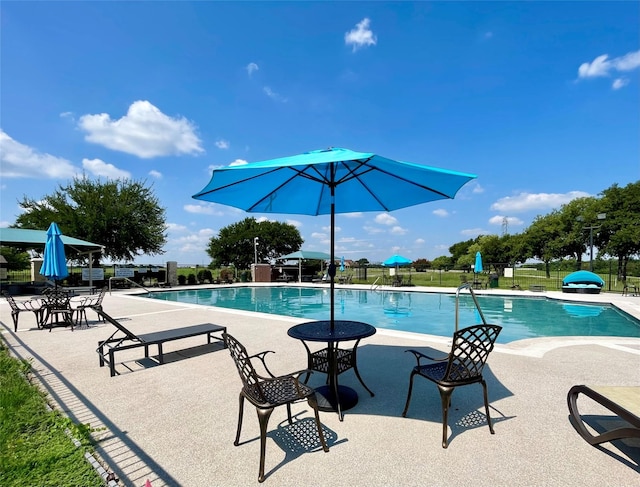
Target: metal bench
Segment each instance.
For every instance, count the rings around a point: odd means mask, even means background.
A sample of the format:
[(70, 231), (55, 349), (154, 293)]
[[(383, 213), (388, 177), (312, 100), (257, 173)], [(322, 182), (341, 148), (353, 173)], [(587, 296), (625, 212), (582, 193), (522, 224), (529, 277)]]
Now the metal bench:
[[(226, 332), (226, 327), (207, 323), (168, 330), (136, 335), (131, 332), (115, 319), (100, 310), (96, 310), (99, 316), (116, 327), (116, 331), (106, 340), (99, 341), (97, 351), (99, 355), (99, 361), (100, 367), (109, 364), (111, 377), (117, 375), (115, 368), (115, 352), (144, 347), (145, 358), (149, 358), (149, 346), (154, 345), (158, 346), (158, 363), (163, 365), (164, 361), (163, 343), (197, 336), (206, 335), (208, 344), (212, 343), (212, 339), (219, 341), (226, 348), (222, 334)], [(219, 332), (219, 337), (213, 334)]]

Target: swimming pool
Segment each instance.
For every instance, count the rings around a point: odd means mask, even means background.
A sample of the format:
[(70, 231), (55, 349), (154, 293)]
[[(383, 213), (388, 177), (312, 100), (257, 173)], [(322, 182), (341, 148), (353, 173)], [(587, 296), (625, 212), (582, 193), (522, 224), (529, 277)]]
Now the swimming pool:
[[(640, 337), (640, 322), (610, 305), (593, 305), (531, 297), (527, 298), (503, 296), (476, 295), (487, 322), (504, 326), (497, 342), (504, 343), (526, 338), (557, 336), (607, 336)], [(455, 325), (455, 294), (353, 289), (335, 289), (335, 318), (340, 319), (363, 321), (380, 328), (444, 336), (451, 336)], [(281, 315), (317, 319), (329, 319), (330, 303), (329, 289), (282, 286), (278, 287), (247, 287), (212, 288), (191, 290), (151, 292), (149, 298)], [(482, 322), (469, 294), (461, 292), (459, 304), (459, 328)]]

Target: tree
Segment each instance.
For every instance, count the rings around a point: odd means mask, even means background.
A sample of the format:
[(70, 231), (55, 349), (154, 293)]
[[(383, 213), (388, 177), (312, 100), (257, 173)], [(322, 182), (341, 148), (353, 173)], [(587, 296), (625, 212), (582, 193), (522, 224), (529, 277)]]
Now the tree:
[(425, 258), (421, 258), (416, 260), (412, 263), (412, 267), (417, 271), (415, 272), (426, 272), (427, 269), (431, 268), (431, 262)]
[(147, 187), (145, 182), (126, 179), (108, 180), (104, 182), (83, 177), (76, 178), (65, 186), (61, 185), (54, 193), (38, 200), (31, 199), (25, 196), (19, 204), (25, 211), (16, 219), (15, 227), (21, 228), (46, 230), (53, 220), (57, 223), (63, 234), (100, 244), (105, 246), (104, 255), (115, 261), (131, 261), (138, 255), (147, 254), (152, 255), (164, 253), (163, 249), (166, 239), (165, 209), (161, 207), (151, 187)]
[(525, 232), (526, 243), (530, 256), (541, 260), (545, 265), (546, 277), (550, 277), (550, 261), (563, 256), (562, 247), (562, 224), (559, 210), (554, 210), (550, 214), (543, 216), (537, 216)]
[(22, 270), (29, 269), (30, 265), (30, 255), (26, 252), (22, 250), (11, 247), (0, 247), (0, 254), (6, 259), (7, 263), (7, 270)]
[(435, 258), (432, 262), (432, 267), (435, 269), (439, 269), (437, 270), (443, 269), (447, 271), (453, 267), (453, 261), (451, 257), (447, 256), (440, 256)]
[(618, 258), (618, 278), (626, 281), (628, 263), (631, 256), (640, 254), (640, 180), (621, 188), (616, 184), (602, 192), (602, 204), (600, 208), (607, 218), (600, 223), (601, 228), (593, 238), (599, 249), (603, 249), (608, 254)]
[[(215, 267), (232, 264), (239, 269), (247, 269), (254, 262), (256, 249), (258, 261), (273, 260), (283, 255), (299, 250), (303, 242), (299, 232), (293, 225), (280, 222), (262, 221), (258, 222), (255, 218), (251, 217), (220, 229), (218, 237), (211, 237), (206, 253), (212, 258)], [(258, 236), (258, 246), (254, 246), (254, 238)]]

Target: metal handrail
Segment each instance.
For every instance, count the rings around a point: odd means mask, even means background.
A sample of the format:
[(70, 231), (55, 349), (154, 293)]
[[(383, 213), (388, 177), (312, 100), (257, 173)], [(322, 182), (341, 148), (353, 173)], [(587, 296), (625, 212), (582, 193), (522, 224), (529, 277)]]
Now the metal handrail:
[(455, 331), (457, 332), (459, 328), (459, 299), (460, 291), (467, 288), (470, 292), (473, 299), (475, 305), (480, 315), (482, 322), (486, 325), (487, 323), (483, 313), (478, 302), (471, 283), (464, 283), (457, 288), (456, 292), (455, 315)]
[(126, 277), (118, 276), (114, 276), (109, 278), (109, 292), (111, 293), (112, 288), (111, 284), (112, 280), (116, 280), (127, 281), (133, 285), (142, 289), (148, 293), (150, 294), (151, 292), (150, 290), (138, 283)]
[(380, 276), (378, 276), (371, 286), (371, 290), (373, 291), (374, 290), (378, 287), (380, 286), (378, 285), (377, 287), (376, 284), (380, 278)]

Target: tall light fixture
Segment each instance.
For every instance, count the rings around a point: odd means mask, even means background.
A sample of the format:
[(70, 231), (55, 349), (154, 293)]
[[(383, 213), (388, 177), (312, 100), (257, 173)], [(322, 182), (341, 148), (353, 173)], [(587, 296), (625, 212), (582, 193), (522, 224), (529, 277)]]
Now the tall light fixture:
[(254, 262), (256, 266), (258, 262), (257, 249), (259, 237), (254, 237)]

